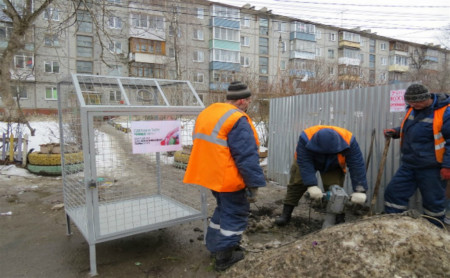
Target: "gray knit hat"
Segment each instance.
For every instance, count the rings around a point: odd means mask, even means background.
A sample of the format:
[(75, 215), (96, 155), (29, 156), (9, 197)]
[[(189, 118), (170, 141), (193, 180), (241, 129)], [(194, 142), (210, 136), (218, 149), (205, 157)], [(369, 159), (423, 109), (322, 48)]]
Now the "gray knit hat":
[(227, 101), (228, 100), (234, 100), (243, 99), (247, 98), (251, 96), (251, 93), (246, 84), (243, 83), (239, 81), (235, 81), (230, 83), (226, 96)]
[(428, 99), (432, 97), (430, 93), (426, 87), (420, 84), (412, 84), (407, 88), (405, 93), (404, 96), (404, 100), (407, 102), (420, 102)]

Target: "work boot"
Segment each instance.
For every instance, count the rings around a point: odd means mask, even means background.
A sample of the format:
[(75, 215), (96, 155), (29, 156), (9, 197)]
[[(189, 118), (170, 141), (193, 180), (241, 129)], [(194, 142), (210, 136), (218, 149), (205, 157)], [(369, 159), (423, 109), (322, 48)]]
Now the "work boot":
[[(247, 250), (239, 244), (237, 245), (236, 245), (233, 247), (234, 251), (239, 251), (243, 252)], [(211, 258), (215, 258), (216, 254), (216, 252), (211, 252), (210, 255)]]
[(219, 251), (216, 253), (215, 270), (218, 271), (223, 271), (225, 270), (237, 262), (243, 259), (244, 259), (244, 253), (241, 251), (236, 251), (234, 246), (223, 251)]
[(280, 217), (276, 218), (275, 223), (275, 224), (279, 226), (283, 226), (287, 225), (290, 221), (292, 212), (293, 212), (294, 206), (290, 205), (284, 204), (282, 213)]
[(336, 226), (338, 224), (344, 223), (345, 221), (345, 213), (340, 213), (342, 214), (338, 214), (337, 213), (335, 222)]

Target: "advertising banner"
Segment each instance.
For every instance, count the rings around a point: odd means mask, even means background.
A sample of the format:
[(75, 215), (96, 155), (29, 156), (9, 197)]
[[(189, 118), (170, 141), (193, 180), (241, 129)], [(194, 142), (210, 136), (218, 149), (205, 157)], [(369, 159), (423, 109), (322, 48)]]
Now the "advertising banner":
[(181, 126), (181, 121), (135, 121), (131, 123), (131, 127), (133, 146), (133, 154), (141, 153), (164, 152), (181, 150), (182, 148), (179, 134)]

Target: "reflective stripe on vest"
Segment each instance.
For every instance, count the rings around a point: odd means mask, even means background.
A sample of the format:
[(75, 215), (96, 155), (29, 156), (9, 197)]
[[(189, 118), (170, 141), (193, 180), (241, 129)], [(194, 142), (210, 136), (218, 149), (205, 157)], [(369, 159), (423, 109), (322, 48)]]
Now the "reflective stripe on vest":
[(232, 109), (225, 113), (219, 120), (216, 124), (211, 133), (211, 135), (209, 135), (201, 133), (194, 133), (193, 136), (193, 140), (198, 139), (202, 139), (212, 143), (220, 145), (226, 147), (228, 147), (227, 141), (219, 138), (217, 137), (223, 125), (228, 118), (235, 112), (239, 112), (241, 110), (236, 109)]
[[(353, 136), (352, 133), (347, 130), (346, 129), (334, 126), (317, 125), (306, 129), (304, 131), (310, 141), (313, 136), (316, 133), (320, 130), (326, 128), (331, 129), (337, 132), (344, 140), (350, 147), (350, 143)], [(338, 152), (337, 156), (339, 164), (343, 172), (346, 173), (346, 161), (345, 156)]]
[(244, 181), (233, 159), (227, 142), (229, 133), (233, 128), (237, 121), (245, 116), (253, 132), (255, 143), (259, 146), (258, 134), (249, 116), (244, 112), (238, 109), (234, 105), (225, 103), (217, 103), (211, 105), (199, 114), (194, 128), (193, 137), (193, 146), (183, 180), (184, 183), (196, 184), (210, 189), (217, 192), (233, 192), (241, 190), (245, 187)]
[[(429, 118), (426, 118), (420, 121), (433, 124), (433, 132), (435, 148), (435, 152), (436, 160), (440, 163), (442, 163), (445, 150), (445, 139), (441, 133), (443, 122), (444, 113), (449, 105), (436, 109), (434, 112), (433, 119)], [(400, 128), (400, 132), (401, 144), (403, 143), (403, 135), (404, 137), (403, 129), (404, 123), (405, 125), (406, 120), (414, 120), (414, 115), (410, 114), (414, 108), (410, 107), (405, 116), (401, 124)]]

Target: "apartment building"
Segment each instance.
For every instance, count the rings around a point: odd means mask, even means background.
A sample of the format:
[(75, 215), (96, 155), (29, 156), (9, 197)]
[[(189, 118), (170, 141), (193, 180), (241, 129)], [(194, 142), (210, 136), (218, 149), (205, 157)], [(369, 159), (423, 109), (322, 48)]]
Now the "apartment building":
[[(227, 86), (232, 81), (238, 79), (248, 82), (254, 92), (262, 97), (319, 92), (332, 90), (388, 84), (403, 81), (422, 81), (432, 88), (448, 89), (449, 84), (442, 84), (442, 75), (449, 72), (449, 50), (433, 45), (423, 45), (382, 36), (367, 30), (341, 28), (312, 22), (294, 18), (274, 14), (265, 8), (257, 10), (249, 4), (239, 7), (203, 0), (177, 1), (137, 0), (117, 0), (87, 1), (87, 5), (81, 4), (75, 9), (64, 0), (56, 0), (36, 21), (26, 35), (26, 44), (24, 48), (16, 52), (11, 69), (11, 88), (15, 94), (19, 95), (22, 109), (44, 113), (57, 111), (57, 83), (71, 73), (82, 73), (106, 76), (123, 76), (190, 80), (195, 89), (206, 104), (223, 100)], [(0, 16), (0, 52), (8, 45), (13, 22), (3, 12)], [(104, 96), (98, 95), (89, 88), (82, 88), (86, 93), (86, 100), (93, 102)], [(109, 97), (111, 102), (121, 102), (120, 91), (111, 91)], [(19, 8), (23, 0), (15, 0)]]

